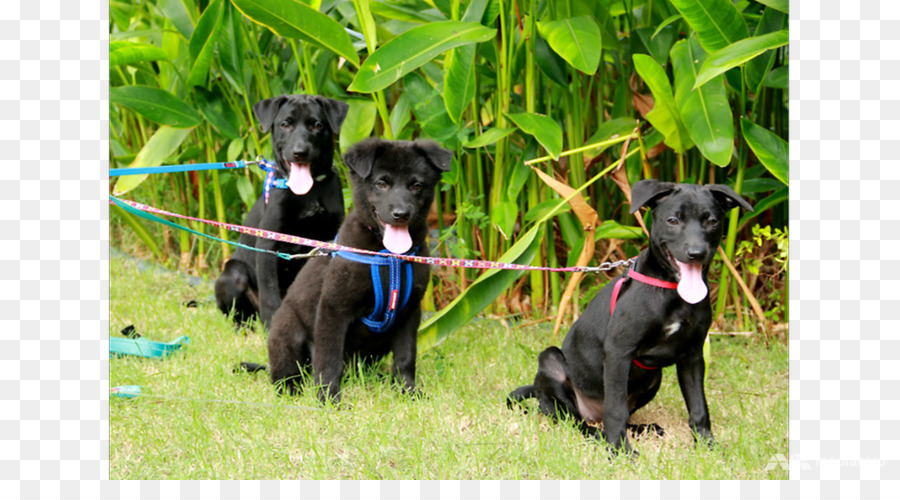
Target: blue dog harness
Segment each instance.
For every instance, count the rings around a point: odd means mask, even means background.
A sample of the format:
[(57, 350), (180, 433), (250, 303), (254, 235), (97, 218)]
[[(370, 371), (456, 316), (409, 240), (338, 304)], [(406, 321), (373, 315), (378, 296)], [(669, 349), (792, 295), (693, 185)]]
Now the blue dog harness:
[[(368, 316), (359, 319), (374, 333), (382, 333), (390, 329), (393, 325), (397, 315), (406, 305), (409, 299), (413, 285), (412, 263), (388, 256), (392, 254), (385, 248), (378, 253), (387, 256), (358, 254), (347, 251), (337, 251), (332, 253), (332, 257), (337, 256), (356, 262), (370, 265), (372, 281), (375, 295), (375, 304), (373, 312)], [(380, 269), (384, 266), (389, 266), (389, 284), (386, 302)], [(415, 248), (406, 255), (415, 255)], [(405, 282), (405, 287), (400, 286)]]

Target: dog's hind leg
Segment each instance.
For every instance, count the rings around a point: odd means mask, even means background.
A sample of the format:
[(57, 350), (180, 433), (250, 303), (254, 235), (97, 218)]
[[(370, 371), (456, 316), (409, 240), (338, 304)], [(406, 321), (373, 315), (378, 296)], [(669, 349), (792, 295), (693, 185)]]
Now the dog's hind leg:
[(257, 313), (259, 306), (255, 277), (251, 268), (241, 260), (232, 259), (225, 263), (225, 267), (215, 284), (215, 293), (217, 305), (222, 312), (227, 315), (234, 310), (234, 321), (239, 326), (249, 322)]
[[(281, 395), (286, 391), (292, 395), (299, 393), (304, 372), (308, 373), (311, 366), (312, 354), (307, 341), (307, 336), (301, 321), (289, 307), (275, 317), (272, 330), (269, 335), (268, 342), (269, 368), (271, 381)], [(287, 314), (293, 317), (288, 319)]]

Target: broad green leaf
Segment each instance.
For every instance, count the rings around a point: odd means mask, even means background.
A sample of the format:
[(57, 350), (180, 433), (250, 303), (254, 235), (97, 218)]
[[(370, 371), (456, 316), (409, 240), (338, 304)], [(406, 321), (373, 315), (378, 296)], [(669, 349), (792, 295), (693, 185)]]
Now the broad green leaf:
[[(420, 353), (432, 348), (447, 338), (453, 331), (469, 322), (472, 318), (493, 302), (496, 297), (510, 286), (522, 275), (524, 271), (498, 270), (486, 270), (460, 295), (448, 305), (423, 322), (419, 328), (417, 346)], [(498, 260), (502, 262), (530, 265), (543, 240), (537, 237), (542, 231), (544, 224), (535, 224), (527, 233), (519, 237), (518, 241)]]
[(729, 165), (734, 147), (734, 132), (733, 117), (724, 82), (724, 76), (719, 76), (700, 88), (692, 89), (698, 71), (707, 56), (695, 36), (687, 40), (681, 40), (672, 48), (671, 57), (675, 82), (675, 100), (691, 139), (706, 158), (717, 165), (723, 167)]
[(210, 64), (215, 51), (215, 46), (218, 38), (218, 34), (222, 28), (222, 22), (225, 0), (213, 0), (202, 14), (193, 33), (189, 43), (189, 51), (193, 62), (187, 80), (188, 87), (204, 85), (207, 80)]
[(478, 22), (480, 23), (485, 13), (487, 7), (491, 0), (471, 0), (466, 8), (461, 20), (465, 22)]
[(767, 74), (763, 84), (767, 87), (784, 89), (788, 87), (789, 81), (789, 66), (782, 66), (772, 70)]
[(670, 24), (678, 20), (682, 19), (681, 13), (677, 13), (667, 18), (658, 25), (656, 29), (652, 34), (651, 38), (655, 38), (662, 30)]
[(714, 52), (726, 46), (749, 36), (749, 30), (741, 14), (730, 0), (670, 0), (685, 20), (697, 33), (701, 44), (708, 53)]
[(218, 56), (222, 71), (226, 79), (239, 94), (244, 94), (246, 90), (244, 74), (245, 67), (243, 43), (240, 28), (241, 16), (231, 4), (227, 3), (225, 12), (223, 16), (223, 26), (219, 33), (218, 40)]
[(507, 136), (516, 130), (515, 128), (499, 128), (495, 127), (493, 128), (487, 129), (473, 139), (463, 143), (463, 147), (472, 149), (487, 146), (495, 143), (502, 138)]
[(634, 31), (638, 36), (649, 53), (659, 64), (664, 65), (667, 63), (672, 46), (678, 36), (674, 27), (666, 27), (657, 34), (651, 34), (651, 28), (640, 28)]
[(608, 220), (603, 222), (600, 226), (596, 228), (595, 235), (595, 240), (604, 239), (639, 239), (644, 237), (643, 230), (637, 226), (629, 226), (623, 225), (613, 220)]
[(109, 44), (109, 62), (110, 66), (121, 65), (128, 65), (146, 61), (168, 60), (167, 53), (161, 48), (150, 44), (126, 41), (111, 41)]
[(236, 185), (238, 193), (241, 199), (247, 207), (252, 207), (254, 204), (258, 196), (249, 178), (242, 175), (237, 178)]
[(209, 123), (215, 127), (221, 134), (230, 139), (238, 139), (241, 135), (241, 119), (239, 114), (235, 112), (222, 94), (218, 89), (208, 90), (202, 87), (194, 87), (194, 96), (200, 111)]
[[(754, 178), (745, 178), (741, 187), (741, 195), (751, 195), (761, 193), (766, 193), (774, 191), (784, 187), (784, 183), (776, 179), (768, 177), (758, 177)], [(763, 171), (767, 171), (764, 167), (760, 167)]]
[(526, 148), (522, 155), (517, 157), (510, 166), (506, 180), (502, 182), (506, 185), (505, 196), (507, 200), (517, 200), (524, 187), (532, 175), (532, 169), (529, 165), (525, 165), (524, 158), (535, 156), (538, 147), (536, 143), (530, 143)]
[[(637, 121), (633, 118), (629, 117), (618, 117), (604, 122), (599, 125), (594, 133), (585, 143), (585, 145), (590, 145), (603, 142), (630, 134), (634, 130), (637, 125)], [(608, 145), (603, 145), (584, 153), (585, 156), (591, 158), (598, 156), (610, 146)]]
[(789, 0), (755, 0), (762, 4), (786, 14), (790, 13), (789, 12)]
[(654, 108), (646, 114), (647, 120), (664, 135), (666, 144), (680, 154), (691, 148), (693, 144), (676, 104), (673, 95), (672, 88), (664, 69), (650, 56), (643, 54), (634, 54), (633, 59), (635, 69), (650, 89), (655, 101)]
[(425, 10), (418, 8), (404, 7), (398, 4), (393, 4), (376, 0), (369, 1), (369, 7), (372, 13), (388, 19), (393, 19), (401, 21), (416, 23), (425, 23), (436, 22), (446, 20), (436, 11), (431, 9)]
[(715, 77), (752, 59), (762, 53), (788, 44), (789, 38), (787, 29), (776, 32), (738, 41), (710, 55), (699, 70), (694, 88), (699, 87)]
[(462, 125), (454, 123), (447, 113), (440, 96), (440, 90), (434, 87), (420, 74), (415, 72), (407, 75), (403, 81), (404, 92), (409, 100), (417, 125), (422, 129), (424, 137), (429, 137), (450, 147), (455, 143), (455, 136)]
[(506, 115), (512, 120), (519, 129), (535, 138), (547, 151), (554, 159), (558, 159), (563, 147), (563, 141), (562, 130), (558, 123), (548, 116), (534, 113), (514, 113)]
[(494, 205), (491, 210), (491, 220), (494, 226), (501, 234), (504, 239), (509, 239), (512, 235), (513, 231), (518, 215), (518, 203), (511, 201), (503, 201)]
[(372, 100), (355, 99), (347, 100), (349, 107), (347, 115), (340, 131), (339, 142), (341, 151), (345, 151), (354, 144), (370, 136), (375, 124), (377, 113), (377, 108), (375, 104)]
[(185, 39), (190, 39), (194, 30), (195, 20), (192, 16), (196, 9), (196, 6), (188, 6), (185, 0), (158, 0), (157, 4), (164, 14), (172, 23)]
[[(192, 130), (191, 128), (175, 128), (167, 126), (161, 126), (138, 153), (134, 160), (128, 168), (138, 168), (163, 165), (166, 160), (172, 156)], [(148, 174), (143, 175), (121, 176), (114, 187), (113, 194), (117, 196), (122, 195), (135, 188), (147, 178)]]
[(565, 61), (555, 52), (550, 47), (546, 40), (539, 35), (535, 39), (535, 60), (542, 73), (552, 81), (563, 87), (568, 86), (568, 67)]
[[(363, 1), (356, 1), (352, 2), (354, 7), (357, 19), (357, 23), (362, 33), (365, 45), (369, 53), (374, 52), (378, 44), (377, 25), (372, 14), (370, 1), (367, 0)], [(358, 63), (354, 66), (358, 67)]]
[[(749, 61), (746, 65), (744, 73), (749, 90), (755, 95), (759, 93), (760, 87), (765, 80), (765, 78), (773, 66), (775, 59), (776, 51), (769, 51)], [(787, 20), (787, 15), (772, 8), (765, 8), (753, 36), (756, 37), (781, 30), (785, 27)]]
[(342, 57), (355, 67), (359, 67), (359, 58), (348, 34), (340, 24), (330, 17), (298, 1), (278, 0), (232, 0), (233, 4), (247, 17), (257, 23), (265, 26), (281, 37), (301, 39), (331, 51)]
[(402, 132), (411, 119), (411, 113), (412, 111), (409, 99), (404, 92), (395, 102), (390, 112), (390, 126), (394, 136), (398, 138), (402, 136)]
[(594, 19), (589, 16), (578, 16), (554, 21), (545, 21), (537, 23), (539, 33), (549, 44), (551, 48), (571, 65), (583, 73), (594, 74), (597, 70), (600, 60), (602, 45), (600, 30)]
[(555, 217), (562, 213), (570, 211), (571, 207), (567, 204), (560, 204), (558, 199), (549, 199), (539, 203), (527, 211), (524, 216), (524, 220), (530, 223), (537, 219), (548, 219), (551, 217)]
[(766, 129), (745, 118), (741, 118), (741, 123), (743, 135), (754, 154), (772, 175), (787, 186), (789, 182), (789, 147), (787, 141)]
[(462, 114), (475, 96), (475, 73), (476, 69), (475, 62), (475, 45), (465, 45), (449, 51), (445, 59), (443, 97), (445, 107), (452, 120), (458, 123)]
[(114, 87), (109, 89), (110, 98), (111, 102), (134, 110), (153, 122), (180, 128), (191, 128), (201, 123), (201, 116), (189, 105), (165, 90), (153, 87), (135, 85), (129, 86)]
[(754, 211), (746, 213), (740, 217), (738, 227), (740, 228), (744, 226), (747, 222), (773, 207), (789, 199), (789, 187), (784, 185), (781, 189), (777, 190), (770, 195), (754, 204)]
[(462, 45), (487, 41), (496, 35), (496, 31), (485, 27), (477, 23), (469, 23), (458, 21), (442, 21), (412, 28), (391, 40), (379, 48), (366, 59), (348, 88), (349, 91), (372, 93), (385, 88), (404, 76), (428, 62), (439, 54), (448, 50)]

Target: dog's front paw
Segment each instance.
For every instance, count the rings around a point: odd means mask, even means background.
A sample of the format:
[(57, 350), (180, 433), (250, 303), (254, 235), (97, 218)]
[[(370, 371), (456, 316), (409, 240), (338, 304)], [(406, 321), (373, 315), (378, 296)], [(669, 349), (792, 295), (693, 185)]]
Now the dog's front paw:
[(715, 439), (711, 434), (705, 436), (694, 433), (694, 442), (695, 446), (707, 445), (705, 446), (711, 450), (717, 449), (719, 446), (718, 442)]
[(610, 460), (620, 456), (629, 457), (627, 458), (635, 459), (639, 457), (640, 453), (630, 445), (629, 441), (625, 438), (611, 443), (606, 437), (605, 432), (601, 430), (595, 436), (598, 440), (605, 443), (608, 448)]
[(401, 393), (409, 398), (413, 400), (423, 400), (428, 399), (426, 394), (420, 390), (415, 388), (411, 389), (404, 387), (401, 388)]

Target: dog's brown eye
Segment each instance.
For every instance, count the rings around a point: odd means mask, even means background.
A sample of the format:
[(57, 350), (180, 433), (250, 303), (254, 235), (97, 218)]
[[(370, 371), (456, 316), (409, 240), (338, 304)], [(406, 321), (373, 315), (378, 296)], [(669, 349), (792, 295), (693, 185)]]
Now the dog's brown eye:
[(378, 180), (375, 184), (375, 186), (379, 189), (386, 189), (389, 187), (388, 183), (383, 180)]
[(320, 131), (323, 127), (322, 123), (317, 121), (309, 125), (310, 130), (315, 131)]
[(678, 218), (674, 217), (669, 217), (666, 222), (670, 225), (674, 226), (677, 225), (678, 225), (679, 221)]
[(283, 128), (289, 128), (292, 124), (290, 120), (285, 120), (279, 125)]
[(419, 192), (421, 191), (423, 187), (422, 183), (417, 182), (413, 184), (412, 184), (410, 188), (411, 191), (415, 192)]
[(719, 220), (718, 219), (714, 217), (710, 217), (707, 221), (707, 225), (710, 227), (714, 227), (718, 225), (719, 224)]

